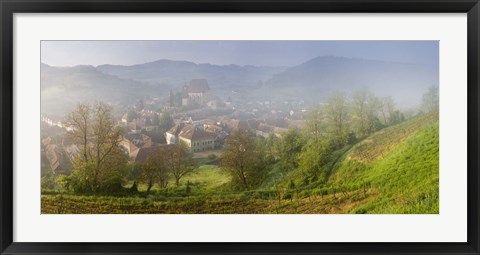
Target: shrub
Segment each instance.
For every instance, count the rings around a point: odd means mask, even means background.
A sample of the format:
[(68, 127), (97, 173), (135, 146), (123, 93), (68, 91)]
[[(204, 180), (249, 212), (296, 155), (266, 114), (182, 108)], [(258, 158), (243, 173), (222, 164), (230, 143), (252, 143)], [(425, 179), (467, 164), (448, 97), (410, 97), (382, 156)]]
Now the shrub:
[(55, 179), (53, 177), (49, 177), (45, 176), (41, 178), (41, 188), (44, 189), (51, 190), (55, 189), (56, 185), (55, 184)]

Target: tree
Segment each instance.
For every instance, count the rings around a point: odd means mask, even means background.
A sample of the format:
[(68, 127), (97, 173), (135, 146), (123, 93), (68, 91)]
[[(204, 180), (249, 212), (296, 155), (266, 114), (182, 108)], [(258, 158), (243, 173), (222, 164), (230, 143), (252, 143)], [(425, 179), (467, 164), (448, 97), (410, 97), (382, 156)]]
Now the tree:
[(389, 122), (391, 125), (402, 122), (405, 120), (404, 114), (398, 110), (394, 110), (390, 115), (390, 119), (389, 117), (390, 122)]
[(168, 167), (166, 163), (165, 154), (166, 148), (162, 147), (155, 147), (156, 149), (154, 153), (147, 158), (145, 162), (141, 166), (140, 179), (147, 184), (147, 192), (149, 192), (155, 183), (159, 184), (160, 188), (166, 188), (168, 184), (168, 180), (169, 174)]
[(328, 161), (332, 151), (332, 147), (328, 140), (320, 140), (316, 141), (311, 139), (303, 148), (301, 153), (299, 155), (299, 170), (303, 173), (305, 178), (310, 178), (310, 180), (304, 180), (305, 183), (312, 181), (312, 182), (320, 180), (325, 182), (326, 176), (330, 173), (322, 172), (322, 168)]
[(80, 148), (82, 157), (82, 161), (86, 162), (89, 158), (88, 151), (88, 144), (89, 146), (88, 139), (91, 132), (90, 128), (91, 120), (91, 111), (90, 107), (86, 105), (80, 104), (76, 110), (67, 115), (65, 122), (65, 125), (73, 129), (67, 133), (72, 139), (75, 144)]
[(156, 126), (159, 126), (160, 124), (160, 120), (159, 115), (158, 113), (154, 113), (153, 117), (152, 118), (152, 124)]
[(181, 107), (182, 105), (182, 93), (180, 92), (176, 92), (174, 96), (174, 106), (177, 107)]
[(175, 125), (173, 117), (166, 111), (162, 113), (160, 118), (159, 121), (159, 126), (162, 130), (166, 131), (168, 130)]
[(428, 113), (431, 112), (437, 112), (438, 114), (439, 108), (439, 90), (438, 86), (432, 85), (423, 96), (422, 99), (422, 110)]
[(138, 116), (137, 112), (136, 112), (132, 110), (130, 110), (127, 114), (127, 121), (130, 122), (137, 118), (138, 118)]
[(169, 173), (174, 177), (176, 186), (180, 186), (180, 180), (186, 175), (194, 171), (197, 167), (197, 163), (193, 159), (193, 155), (188, 148), (184, 143), (181, 142), (178, 144), (166, 147), (164, 151), (166, 165)]
[(383, 120), (383, 124), (386, 125), (392, 125), (398, 123), (398, 119), (396, 113), (397, 115), (398, 110), (396, 110), (395, 102), (391, 96), (387, 97), (385, 97), (381, 99), (381, 112)]
[(230, 135), (226, 140), (224, 149), (221, 156), (221, 163), (222, 169), (228, 173), (232, 177), (232, 181), (234, 185), (243, 187), (244, 189), (248, 189), (262, 182), (266, 172), (265, 153), (262, 146), (256, 143), (255, 138), (252, 134), (245, 130), (239, 129)]
[(325, 118), (327, 125), (327, 129), (331, 139), (337, 147), (343, 146), (348, 140), (348, 135), (349, 131), (348, 122), (349, 115), (348, 107), (348, 103), (346, 95), (342, 93), (337, 93), (327, 99), (325, 106), (324, 105)]
[(352, 124), (355, 131), (358, 136), (365, 136), (375, 131), (379, 128), (379, 124), (378, 113), (381, 107), (381, 101), (370, 92), (366, 89), (362, 89), (354, 92), (352, 96), (351, 106), (352, 110)]
[(73, 167), (77, 177), (85, 179), (83, 181), (90, 191), (97, 191), (104, 185), (111, 185), (111, 182), (116, 181), (120, 182), (128, 160), (126, 155), (121, 149), (119, 145), (122, 138), (121, 131), (115, 124), (112, 114), (112, 108), (104, 103), (98, 103), (93, 106), (81, 105), (67, 116), (65, 123), (69, 128), (68, 134), (79, 148), (80, 151), (74, 159)]
[(305, 122), (305, 130), (307, 134), (307, 136), (312, 137), (317, 140), (324, 134), (322, 133), (323, 127), (323, 113), (321, 107), (317, 106), (318, 107), (313, 107), (308, 110), (304, 116)]
[(281, 141), (279, 137), (272, 133), (265, 139), (266, 155), (268, 161), (274, 163), (272, 162), (276, 161), (279, 157), (280, 146), (279, 145)]
[(280, 146), (279, 152), (280, 156), (280, 160), (284, 165), (287, 169), (291, 171), (298, 167), (298, 155), (301, 151), (304, 143), (299, 130), (297, 129), (290, 129), (283, 134), (280, 142)]

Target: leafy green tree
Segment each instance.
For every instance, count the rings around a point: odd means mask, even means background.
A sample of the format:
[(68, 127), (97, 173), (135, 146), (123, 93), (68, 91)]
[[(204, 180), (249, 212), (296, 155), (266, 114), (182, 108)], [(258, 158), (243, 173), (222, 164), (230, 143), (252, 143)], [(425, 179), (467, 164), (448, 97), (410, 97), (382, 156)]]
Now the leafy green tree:
[(280, 144), (279, 149), (280, 160), (284, 165), (288, 171), (291, 171), (298, 167), (298, 156), (302, 149), (304, 142), (301, 135), (300, 131), (297, 129), (290, 129), (285, 133), (283, 134), (279, 144)]
[(404, 114), (398, 110), (395, 110), (390, 114), (389, 123), (390, 124), (392, 125), (395, 124), (402, 122), (405, 120)]
[(265, 140), (264, 142), (265, 146), (265, 150), (266, 156), (268, 161), (273, 163), (274, 162), (280, 157), (280, 147), (281, 139), (274, 134), (270, 134)]
[(139, 117), (137, 113), (138, 112), (136, 112), (132, 110), (130, 110), (127, 114), (127, 121), (130, 122)]
[(222, 169), (226, 171), (232, 178), (232, 181), (235, 186), (240, 186), (246, 189), (248, 189), (262, 182), (266, 174), (265, 153), (256, 141), (254, 136), (247, 131), (240, 129), (231, 134), (226, 140), (224, 149), (221, 156), (221, 163)]
[(308, 110), (303, 117), (304, 117), (305, 122), (305, 126), (304, 130), (306, 131), (307, 136), (312, 138), (316, 140), (320, 139), (325, 133), (324, 132), (324, 114), (321, 108), (322, 107), (316, 106), (318, 107), (313, 107)]
[(310, 178), (309, 182), (310, 181), (326, 181), (326, 176), (330, 173), (322, 172), (322, 167), (328, 162), (328, 158), (332, 151), (332, 148), (330, 144), (327, 140), (323, 140), (319, 141), (311, 140), (304, 147), (299, 157), (299, 170), (304, 174), (306, 178)]
[(162, 113), (159, 120), (159, 125), (160, 129), (164, 130), (164, 131), (168, 130), (175, 125), (173, 117), (171, 116), (169, 112), (166, 111)]
[(158, 113), (154, 113), (153, 117), (152, 118), (152, 124), (156, 126), (159, 126), (160, 124), (160, 118)]
[(56, 185), (55, 178), (50, 176), (43, 176), (41, 179), (41, 188), (44, 189), (52, 190), (55, 189)]
[(366, 89), (362, 89), (354, 92), (352, 96), (351, 106), (352, 110), (352, 124), (357, 136), (362, 137), (370, 134), (374, 132), (379, 129), (381, 123), (378, 118), (378, 114), (381, 108), (381, 101), (374, 95)]
[(327, 99), (324, 106), (325, 120), (327, 124), (327, 129), (330, 138), (338, 148), (342, 146), (348, 142), (349, 124), (348, 126), (349, 117), (349, 113), (347, 96), (342, 93), (337, 93)]

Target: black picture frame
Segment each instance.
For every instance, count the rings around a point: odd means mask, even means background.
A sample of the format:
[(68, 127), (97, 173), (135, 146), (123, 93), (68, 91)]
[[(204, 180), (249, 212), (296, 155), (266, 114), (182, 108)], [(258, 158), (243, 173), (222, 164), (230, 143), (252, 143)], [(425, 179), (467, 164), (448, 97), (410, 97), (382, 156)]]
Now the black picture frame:
[[(478, 0), (325, 0), (147, 0), (122, 0), (118, 1), (108, 0), (0, 0), (1, 22), (1, 50), (0, 75), (2, 83), (0, 87), (1, 98), (0, 163), (0, 203), (1, 207), (0, 228), (0, 254), (278, 254), (358, 254), (363, 253), (394, 254), (480, 254), (479, 243), (479, 206), (480, 182), (478, 170), (480, 160), (479, 154), (479, 83), (480, 5)], [(467, 242), (463, 243), (25, 243), (13, 242), (13, 170), (13, 149), (15, 145), (13, 141), (14, 128), (13, 124), (13, 14), (18, 13), (154, 13), (152, 12), (167, 13), (297, 13), (405, 13), (468, 13), (468, 19), (468, 182), (468, 215)]]

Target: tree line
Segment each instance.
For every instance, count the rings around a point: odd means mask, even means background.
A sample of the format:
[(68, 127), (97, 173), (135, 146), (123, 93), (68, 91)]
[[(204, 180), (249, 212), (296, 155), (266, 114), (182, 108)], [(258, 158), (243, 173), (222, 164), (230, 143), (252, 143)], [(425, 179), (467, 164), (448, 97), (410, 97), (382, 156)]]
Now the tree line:
[(155, 152), (149, 155), (144, 162), (139, 165), (139, 173), (138, 178), (134, 178), (146, 184), (148, 193), (155, 183), (161, 188), (166, 188), (168, 184), (169, 179), (173, 178), (177, 187), (180, 185), (181, 178), (194, 171), (197, 167), (197, 163), (193, 159), (193, 155), (183, 143), (175, 145), (158, 146), (152, 148)]
[(169, 178), (173, 178), (176, 186), (180, 185), (180, 179), (194, 170), (197, 166), (192, 154), (184, 144), (174, 145), (165, 145), (152, 148), (151, 152), (139, 165), (129, 161), (127, 153), (123, 150), (120, 144), (123, 138), (123, 129), (117, 125), (112, 114), (112, 107), (104, 103), (97, 103), (92, 106), (81, 104), (66, 117), (65, 125), (69, 127), (67, 135), (78, 148), (78, 152), (74, 155), (72, 164), (73, 168), (71, 175), (59, 178), (58, 183), (67, 190), (82, 194), (89, 193), (99, 194), (104, 193), (119, 193), (127, 191), (124, 186), (129, 179), (134, 181), (130, 190), (136, 191), (139, 182), (146, 184), (149, 192), (155, 183), (162, 188), (167, 187)]
[[(280, 176), (276, 178), (281, 181), (284, 176), (295, 170), (302, 174), (301, 183), (294, 183), (291, 179), (288, 185), (290, 188), (299, 185), (307, 185), (313, 182), (326, 183), (331, 170), (326, 167), (327, 163), (337, 160), (332, 156), (335, 151), (352, 145), (380, 129), (403, 122), (406, 118), (403, 112), (398, 109), (392, 97), (379, 97), (366, 89), (361, 89), (349, 94), (338, 92), (327, 98), (324, 103), (311, 108), (303, 116), (305, 125), (300, 129), (295, 127), (278, 136), (272, 134), (268, 138), (258, 137), (245, 130), (236, 131), (226, 141), (221, 158), (222, 168), (232, 177), (232, 185), (237, 188), (248, 189), (257, 187), (267, 180), (270, 172), (280, 172)], [(420, 112), (438, 112), (439, 103), (438, 86), (431, 86), (423, 97)]]

